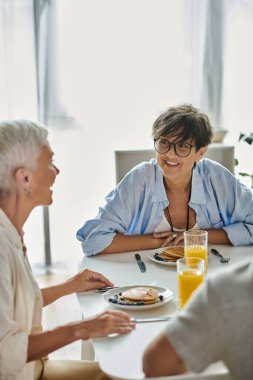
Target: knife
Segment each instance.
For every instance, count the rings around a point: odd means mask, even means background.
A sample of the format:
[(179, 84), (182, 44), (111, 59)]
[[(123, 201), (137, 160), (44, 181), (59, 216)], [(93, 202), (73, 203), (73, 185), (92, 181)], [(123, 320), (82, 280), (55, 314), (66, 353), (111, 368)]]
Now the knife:
[(118, 288), (118, 286), (106, 286), (99, 288), (93, 291), (96, 293), (104, 293), (110, 290)]
[(162, 317), (146, 318), (132, 318), (131, 321), (135, 323), (144, 323), (155, 322), (159, 322), (168, 321), (174, 317), (172, 316), (168, 316), (166, 317)]
[(137, 252), (135, 255), (136, 260), (141, 272), (145, 272), (146, 271), (146, 267), (144, 262), (142, 261), (141, 257)]

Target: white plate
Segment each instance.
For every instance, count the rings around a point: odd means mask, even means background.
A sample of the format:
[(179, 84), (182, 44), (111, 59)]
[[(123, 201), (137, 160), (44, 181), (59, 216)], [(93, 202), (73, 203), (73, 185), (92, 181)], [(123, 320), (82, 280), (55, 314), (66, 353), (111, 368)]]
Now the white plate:
[[(108, 303), (109, 305), (114, 306), (118, 308), (130, 310), (143, 310), (155, 308), (163, 305), (173, 298), (173, 292), (169, 289), (157, 286), (144, 285), (142, 284), (143, 285), (138, 285), (124, 286), (113, 289), (110, 290), (103, 294), (103, 297), (104, 301)], [(163, 295), (164, 298), (163, 301), (158, 301), (157, 303), (145, 305), (122, 305), (113, 303), (108, 300), (118, 294), (123, 292), (134, 287), (146, 287), (151, 287), (157, 290), (159, 294), (159, 295)]]
[(176, 267), (176, 262), (166, 261), (160, 261), (155, 259), (154, 256), (155, 255), (149, 255), (148, 258), (152, 261), (158, 264), (165, 265), (165, 266), (169, 266)]
[(162, 248), (161, 248), (157, 250), (155, 250), (157, 251), (151, 254), (153, 255), (149, 255), (148, 258), (152, 261), (158, 264), (160, 264), (162, 265), (176, 267), (176, 261), (172, 262), (173, 261), (164, 261), (156, 260), (154, 256), (154, 254), (158, 252), (159, 254), (163, 252), (166, 248), (172, 248), (170, 249), (177, 248), (183, 248), (183, 246), (170, 246)]

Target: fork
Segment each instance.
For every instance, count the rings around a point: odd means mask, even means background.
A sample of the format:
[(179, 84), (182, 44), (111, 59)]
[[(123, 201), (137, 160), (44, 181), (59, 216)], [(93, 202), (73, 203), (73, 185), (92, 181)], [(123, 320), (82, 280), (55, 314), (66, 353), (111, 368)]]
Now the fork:
[(221, 255), (220, 252), (213, 248), (211, 250), (212, 253), (220, 258), (220, 262), (223, 263), (228, 263), (230, 260), (230, 258), (226, 258)]

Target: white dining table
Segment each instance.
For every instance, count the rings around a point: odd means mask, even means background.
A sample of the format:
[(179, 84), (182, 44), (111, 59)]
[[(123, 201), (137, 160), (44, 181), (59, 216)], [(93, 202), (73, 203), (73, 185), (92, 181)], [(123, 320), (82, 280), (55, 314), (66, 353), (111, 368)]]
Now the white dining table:
[[(173, 291), (173, 298), (168, 302), (158, 307), (146, 310), (133, 310), (129, 309), (129, 314), (135, 318), (142, 318), (175, 315), (178, 311), (178, 296), (176, 266), (169, 266), (154, 262), (150, 259), (158, 250), (138, 251), (146, 265), (146, 272), (141, 272), (134, 256), (137, 251), (87, 257), (79, 255), (68, 260), (68, 268), (71, 276), (82, 269), (87, 268), (101, 273), (107, 277), (118, 287), (130, 285), (148, 285), (159, 286)], [(138, 323), (133, 331), (129, 334), (93, 339), (84, 344), (85, 359), (94, 359), (93, 352), (90, 348), (91, 342), (97, 359), (102, 370), (111, 377), (118, 380), (142, 379), (145, 377), (142, 368), (142, 359), (143, 353), (148, 344), (165, 328), (167, 322), (154, 322), (150, 323)], [(230, 258), (229, 264), (220, 263), (220, 259), (209, 252), (207, 277), (214, 272), (220, 271), (244, 261), (253, 259), (253, 247), (237, 247), (213, 245), (208, 248), (217, 248), (224, 256)], [(107, 309), (116, 309), (115, 305), (109, 304), (103, 299), (103, 294), (92, 291), (77, 294), (78, 300), (82, 310), (83, 318), (89, 318)], [(221, 361), (212, 365), (199, 375), (189, 373), (185, 375), (168, 377), (168, 379), (204, 379), (227, 380), (231, 379), (228, 370)]]

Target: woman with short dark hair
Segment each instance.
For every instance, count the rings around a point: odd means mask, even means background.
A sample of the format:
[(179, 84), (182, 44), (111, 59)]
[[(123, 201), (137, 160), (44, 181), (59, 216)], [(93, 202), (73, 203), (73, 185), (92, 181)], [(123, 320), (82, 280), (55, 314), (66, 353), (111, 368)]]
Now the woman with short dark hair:
[(99, 209), (99, 213), (95, 219), (89, 220), (77, 231), (77, 238), (81, 241), (84, 253), (89, 256), (100, 252), (109, 253), (150, 249), (154, 249), (170, 245), (183, 245), (183, 231), (190, 229), (204, 229), (208, 231), (209, 243), (218, 244), (247, 245), (253, 244), (253, 201), (251, 191), (237, 180), (233, 174), (216, 162), (203, 158), (213, 135), (212, 128), (207, 116), (191, 105), (182, 105), (178, 107), (171, 107), (154, 122), (153, 129), (154, 146), (156, 151), (156, 159), (142, 163), (133, 168), (107, 197), (105, 206)]

